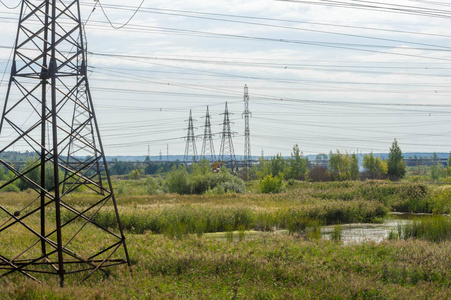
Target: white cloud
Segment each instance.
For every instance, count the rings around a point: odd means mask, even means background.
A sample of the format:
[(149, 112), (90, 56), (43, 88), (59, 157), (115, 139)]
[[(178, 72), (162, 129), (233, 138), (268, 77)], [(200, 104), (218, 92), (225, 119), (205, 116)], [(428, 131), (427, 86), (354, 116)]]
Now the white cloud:
[[(126, 58), (92, 55), (88, 60), (95, 73), (90, 77), (92, 87), (100, 88), (92, 92), (100, 106), (97, 114), (102, 125), (119, 117), (130, 124), (152, 120), (159, 123), (151, 128), (148, 135), (124, 137), (117, 141), (111, 131), (123, 134), (134, 129), (127, 125), (106, 130), (106, 146), (122, 143), (123, 147), (109, 149), (109, 154), (145, 154), (149, 143), (156, 153), (167, 144), (153, 131), (155, 126), (163, 127), (167, 118), (176, 119), (164, 136), (176, 138), (184, 135), (185, 120), (190, 108), (195, 108), (198, 120), (205, 112), (205, 106), (210, 104), (215, 115), (215, 122), (219, 123), (224, 101), (230, 101), (230, 110), (236, 113), (236, 131), (242, 132), (241, 110), (243, 86), (248, 84), (251, 95), (251, 107), (254, 117), (250, 122), (256, 150), (267, 147), (267, 156), (278, 151), (288, 155), (294, 143), (299, 143), (304, 152), (327, 152), (335, 148), (386, 149), (396, 133), (404, 139), (405, 150), (415, 151), (418, 143), (417, 129), (400, 125), (414, 123), (420, 112), (436, 109), (425, 107), (403, 109), (420, 111), (410, 115), (397, 107), (371, 107), (364, 104), (370, 102), (410, 104), (445, 103), (447, 98), (446, 79), (451, 69), (448, 52), (434, 52), (432, 46), (411, 44), (419, 43), (451, 47), (451, 37), (430, 35), (447, 35), (447, 20), (380, 12), (332, 8), (269, 0), (247, 1), (146, 1), (125, 30), (113, 30), (108, 24), (99, 6), (94, 12), (87, 26), (89, 51), (96, 53), (117, 53), (132, 57)], [(128, 20), (142, 0), (118, 1), (112, 0), (104, 3), (106, 12), (113, 23), (118, 26)], [(11, 23), (1, 20), (2, 46), (12, 46), (16, 28)], [(425, 139), (424, 145), (431, 144), (430, 151), (448, 151), (447, 136)], [(172, 154), (183, 152), (184, 140), (170, 141)], [(438, 132), (438, 126), (424, 118), (425, 132)], [(91, 12), (94, 2), (82, 5), (83, 20)], [(0, 59), (7, 60), (9, 49), (0, 49)], [(359, 102), (361, 106), (338, 104), (347, 102)], [(242, 137), (236, 137), (236, 145), (243, 145)], [(117, 5), (130, 7), (126, 10), (113, 8)], [(444, 107), (440, 118), (451, 109)], [(8, 12), (1, 6), (0, 16)], [(403, 0), (396, 3), (403, 5), (411, 2)], [(214, 37), (205, 33), (222, 34)], [(142, 139), (142, 146), (134, 145)], [(105, 92), (113, 87), (116, 92)], [(371, 142), (371, 135), (378, 137)]]

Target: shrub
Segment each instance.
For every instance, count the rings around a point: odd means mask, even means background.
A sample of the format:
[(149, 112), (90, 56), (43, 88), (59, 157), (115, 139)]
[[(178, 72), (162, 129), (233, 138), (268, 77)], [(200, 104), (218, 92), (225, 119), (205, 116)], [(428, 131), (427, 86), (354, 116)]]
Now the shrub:
[(329, 172), (327, 168), (322, 166), (316, 166), (309, 171), (308, 176), (308, 180), (314, 182), (324, 182), (332, 180)]
[(198, 167), (194, 168), (194, 172), (189, 175), (183, 166), (178, 168), (174, 168), (168, 175), (166, 182), (169, 192), (172, 192), (180, 194), (203, 194), (207, 192), (212, 192), (216, 194), (220, 194), (230, 192), (241, 193), (245, 192), (245, 184), (243, 180), (229, 173), (225, 167), (220, 173), (213, 173), (208, 169), (207, 171), (205, 167)]
[(0, 190), (3, 192), (20, 192), (20, 190), (18, 186), (13, 183), (10, 184), (6, 186), (2, 189)]
[(135, 169), (131, 171), (129, 177), (130, 175), (130, 179), (134, 180), (138, 180), (140, 177), (140, 173), (138, 169)]
[(437, 164), (439, 165), (432, 165), (430, 168), (431, 173), (431, 177), (434, 181), (438, 181), (442, 178), (445, 178), (447, 174), (446, 175), (446, 170), (444, 166), (441, 164)]
[(265, 193), (280, 193), (283, 187), (283, 180), (281, 177), (277, 176), (267, 175), (264, 179), (260, 180), (260, 192)]
[(423, 175), (412, 175), (407, 178), (407, 180), (410, 182), (430, 182), (431, 180), (431, 178), (427, 176)]
[(166, 183), (169, 192), (181, 194), (188, 194), (190, 191), (189, 183), (188, 178), (188, 174), (184, 166), (174, 166), (167, 176)]
[(159, 177), (155, 178), (151, 177), (147, 177), (145, 181), (145, 185), (147, 194), (149, 195), (153, 195), (161, 193), (162, 191), (161, 189), (163, 185), (163, 180)]
[(217, 185), (214, 182), (213, 173), (211, 174), (207, 174), (203, 175), (197, 174), (190, 174), (189, 177), (188, 182), (190, 194), (202, 194), (209, 190), (210, 189)]
[[(221, 172), (223, 173), (219, 173), (217, 186), (225, 192), (227, 192), (244, 193), (246, 190), (245, 183), (242, 179), (235, 176), (227, 172)], [(218, 174), (213, 174), (216, 175)]]
[(432, 208), (432, 212), (436, 214), (450, 213), (451, 211), (451, 189), (441, 189), (436, 191), (431, 195), (430, 199), (430, 203)]
[(419, 183), (412, 183), (409, 184), (393, 186), (393, 195), (390, 200), (390, 204), (392, 208), (396, 211), (405, 212), (428, 213), (432, 212), (432, 208), (430, 203), (429, 190), (426, 185)]

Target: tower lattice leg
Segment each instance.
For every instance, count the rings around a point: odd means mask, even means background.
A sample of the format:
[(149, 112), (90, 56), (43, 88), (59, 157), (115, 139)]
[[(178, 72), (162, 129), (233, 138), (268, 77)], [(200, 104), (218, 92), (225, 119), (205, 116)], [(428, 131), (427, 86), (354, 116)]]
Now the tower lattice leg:
[[(0, 188), (5, 189), (12, 184), (31, 192), (19, 196), (11, 192), (11, 199), (0, 205), (0, 239), (10, 246), (0, 250), (0, 275), (19, 273), (37, 280), (45, 274), (59, 275), (61, 286), (68, 274), (73, 274), (78, 280), (83, 281), (98, 271), (106, 272), (106, 268), (121, 264), (130, 264), (124, 236), (110, 179), (88, 83), (85, 42), (81, 23), (79, 1), (37, 1), (23, 0), (21, 8), (10, 78), (0, 124), (0, 154), (19, 149), (32, 152), (36, 156), (24, 164), (15, 164), (0, 158), (0, 165), (13, 175)], [(113, 220), (108, 226), (101, 222), (102, 216)], [(80, 189), (86, 197), (81, 198)]]

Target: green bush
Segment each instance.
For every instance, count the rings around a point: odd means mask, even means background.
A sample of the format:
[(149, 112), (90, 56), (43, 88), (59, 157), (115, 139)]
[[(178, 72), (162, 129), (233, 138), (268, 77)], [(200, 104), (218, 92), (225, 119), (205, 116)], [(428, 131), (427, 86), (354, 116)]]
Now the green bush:
[(219, 175), (215, 174), (214, 175), (218, 177), (216, 188), (220, 188), (222, 191), (226, 192), (244, 193), (246, 190), (245, 182), (242, 179), (227, 172), (221, 172), (223, 173), (219, 173)]
[(402, 212), (428, 213), (432, 212), (432, 207), (431, 207), (428, 195), (429, 195), (429, 191), (426, 185), (422, 184), (410, 184), (397, 187), (398, 193), (396, 199), (392, 201), (391, 205), (394, 210)]
[(441, 189), (436, 191), (431, 195), (430, 200), (430, 205), (434, 214), (439, 214), (450, 213), (451, 211), (451, 189)]
[(131, 171), (129, 175), (130, 179), (134, 180), (138, 180), (140, 177), (140, 173), (138, 169), (135, 169)]
[(188, 182), (190, 194), (202, 194), (216, 186), (214, 175), (212, 172), (211, 174), (207, 174), (203, 175), (199, 174), (190, 174), (189, 177)]
[[(21, 171), (31, 181), (40, 185), (41, 179), (40, 163), (37, 157), (33, 159), (28, 159), (25, 164)], [(47, 162), (45, 165), (45, 188), (48, 190), (52, 190), (54, 187), (54, 168), (53, 163)], [(18, 179), (15, 183), (21, 191), (25, 190), (29, 188), (33, 188), (36, 186), (29, 181), (25, 179)], [(59, 169), (59, 175), (60, 181), (64, 179), (64, 173)]]
[(174, 166), (167, 176), (166, 183), (169, 192), (174, 193), (182, 194), (186, 194), (190, 193), (190, 188), (188, 178), (188, 173), (185, 168), (186, 167), (180, 166)]
[(332, 180), (330, 173), (326, 167), (321, 166), (318, 166), (314, 167), (309, 171), (307, 176), (308, 180), (308, 181), (315, 182), (327, 182)]
[(1, 189), (2, 192), (20, 192), (20, 188), (16, 185), (13, 183), (10, 184)]
[(278, 193), (282, 191), (283, 185), (283, 178), (278, 176), (267, 175), (264, 179), (260, 180), (260, 192), (263, 193)]
[(212, 173), (207, 165), (208, 168), (194, 165), (193, 168), (193, 173), (189, 174), (183, 166), (172, 170), (168, 175), (166, 182), (169, 192), (172, 192), (180, 194), (203, 194), (207, 192), (218, 194), (226, 193), (228, 192), (241, 193), (245, 192), (245, 184), (243, 180), (229, 173), (224, 167), (220, 173)]
[(422, 175), (412, 175), (406, 178), (410, 182), (430, 182), (431, 180), (432, 179), (428, 176)]
[(148, 177), (145, 179), (145, 183), (146, 191), (148, 195), (152, 195), (159, 194), (163, 192), (162, 190), (164, 183), (161, 177), (153, 178), (155, 177)]

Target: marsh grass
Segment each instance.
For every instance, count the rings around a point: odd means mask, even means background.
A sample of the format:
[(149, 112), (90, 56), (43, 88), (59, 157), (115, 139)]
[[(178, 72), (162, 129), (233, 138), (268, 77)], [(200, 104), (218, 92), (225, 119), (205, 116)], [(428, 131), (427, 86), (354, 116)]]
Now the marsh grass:
[(430, 217), (424, 217), (420, 219), (414, 220), (413, 222), (403, 225), (398, 225), (398, 238), (406, 240), (411, 238), (416, 239), (422, 239), (430, 241), (435, 242), (451, 241), (451, 218), (447, 216), (432, 216)]
[[(387, 182), (346, 182), (313, 184), (296, 181), (287, 191), (273, 195), (251, 194), (195, 195), (182, 196), (171, 194), (151, 195), (134, 192), (117, 197), (122, 222), (126, 230), (127, 244), (132, 264), (133, 274), (125, 267), (112, 268), (110, 277), (97, 274), (81, 285), (76, 285), (77, 279), (68, 279), (66, 288), (59, 288), (57, 278), (43, 274), (43, 284), (38, 284), (20, 275), (0, 277), (1, 298), (8, 299), (265, 299), (451, 299), (451, 278), (450, 241), (431, 242), (420, 239), (420, 225), (409, 231), (416, 233), (416, 239), (386, 241), (378, 244), (370, 242), (357, 245), (346, 245), (318, 238), (320, 225), (381, 221), (390, 209), (395, 209), (413, 201), (418, 201), (418, 208), (428, 202), (428, 209), (433, 209), (433, 201), (428, 200), (436, 189), (428, 185), (424, 191), (415, 184), (394, 184)], [(103, 239), (96, 228), (91, 228), (81, 237), (86, 241), (76, 251), (86, 254), (102, 245)], [(30, 195), (26, 192), (16, 193), (0, 193), (0, 204), (12, 209), (30, 201)], [(0, 254), (3, 255), (21, 243), (19, 226), (10, 232), (1, 234)], [(96, 221), (107, 227), (115, 227), (115, 219), (110, 203), (96, 217)], [(80, 208), (92, 203), (94, 198), (87, 192), (73, 194), (65, 200)], [(428, 226), (432, 228), (431, 236), (442, 236), (440, 232), (450, 231), (449, 218)], [(296, 234), (277, 234), (274, 229), (286, 229)], [(440, 203), (445, 208), (448, 202), (444, 193)], [(338, 237), (341, 225), (336, 225), (335, 233)], [(399, 237), (405, 232), (400, 226)], [(309, 237), (301, 240), (299, 234)], [(72, 224), (75, 231), (79, 224)], [(39, 222), (37, 218), (29, 222)], [(71, 217), (63, 214), (63, 218)]]
[[(340, 223), (375, 222), (384, 217), (388, 211), (379, 202), (353, 201), (335, 201), (327, 204), (318, 203), (313, 205), (305, 205), (297, 207), (290, 206), (274, 207), (249, 207), (210, 205), (188, 204), (175, 205), (151, 206), (141, 205), (126, 207), (120, 210), (121, 223), (126, 231), (141, 234), (147, 232), (168, 235), (172, 237), (180, 237), (187, 234), (196, 234), (200, 236), (205, 233), (247, 230), (273, 231), (275, 229), (287, 229), (294, 233), (303, 232), (315, 222), (322, 225), (327, 225)], [(116, 228), (116, 219), (113, 210), (109, 209), (98, 213), (94, 218), (97, 223), (105, 227)]]
[(387, 239), (390, 240), (398, 240), (399, 238), (399, 234), (396, 232), (392, 230), (391, 229), (388, 233)]
[(0, 278), (3, 299), (229, 299), (333, 299), (449, 299), (451, 295), (451, 261), (443, 258), (451, 251), (451, 243), (432, 243), (421, 241), (401, 241), (343, 246), (337, 243), (321, 240), (304, 240), (288, 235), (275, 235), (271, 233), (265, 233), (242, 241), (191, 236), (180, 239), (173, 239), (164, 235), (132, 234), (127, 235), (133, 271), (129, 273), (126, 267), (113, 268), (110, 277), (96, 276), (80, 285), (69, 281), (64, 288), (59, 288), (56, 278), (44, 278), (43, 284), (38, 284), (21, 276), (15, 276)]
[(336, 224), (335, 226), (334, 224), (333, 230), (331, 234), (331, 240), (337, 242), (341, 242), (343, 229), (342, 225), (338, 224)]

